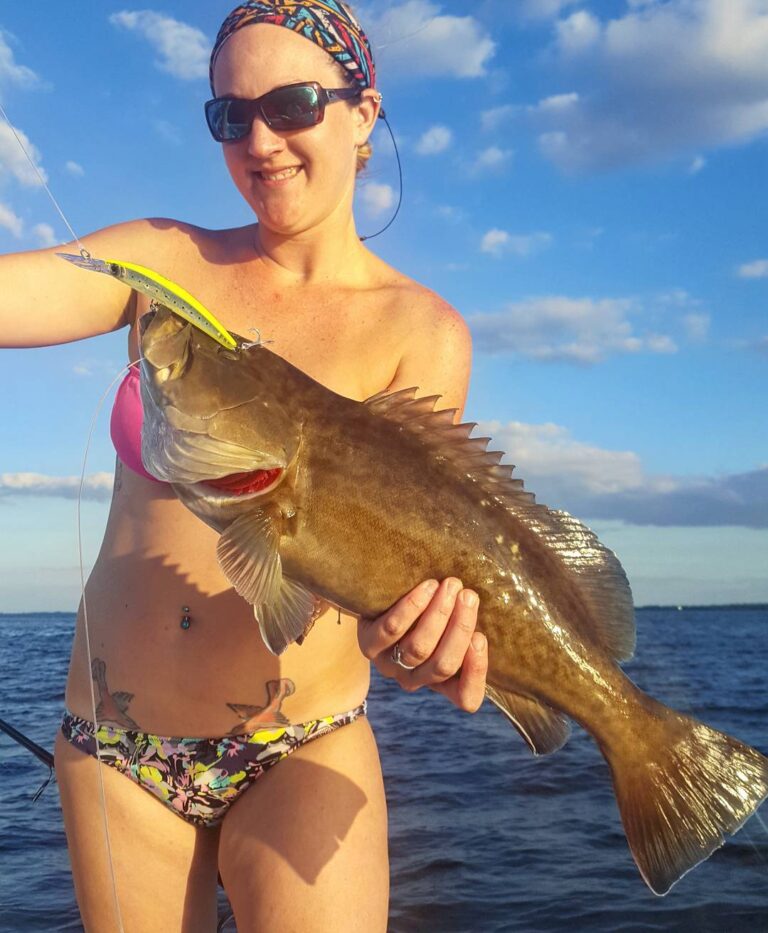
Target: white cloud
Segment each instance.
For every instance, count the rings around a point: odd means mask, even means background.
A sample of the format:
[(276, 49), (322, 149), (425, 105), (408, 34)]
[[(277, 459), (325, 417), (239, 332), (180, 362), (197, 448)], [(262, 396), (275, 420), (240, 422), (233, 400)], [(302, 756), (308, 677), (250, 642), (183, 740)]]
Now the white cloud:
[(371, 39), (377, 63), (388, 77), (443, 76), (462, 78), (480, 77), (487, 74), (487, 66), (495, 51), (496, 45), (480, 22), (472, 16), (458, 16), (443, 14), (440, 5), (429, 0), (407, 0), (382, 11), (379, 4), (368, 4), (365, 9), (360, 8), (360, 16)]
[(768, 529), (768, 466), (741, 474), (705, 477), (679, 477), (649, 474), (644, 469), (640, 458), (635, 452), (606, 450), (574, 439), (566, 428), (553, 424), (500, 423), (496, 421), (480, 423), (475, 434), (492, 436), (491, 449), (507, 451), (506, 460), (516, 464), (515, 474), (525, 480), (525, 487), (536, 495), (537, 500), (553, 508), (563, 509), (586, 519), (619, 520), (637, 525), (676, 526), (737, 526)]
[(537, 112), (545, 114), (556, 114), (561, 113), (570, 109), (577, 105), (580, 99), (580, 95), (575, 92), (568, 92), (549, 96), (541, 100), (535, 108), (529, 108)]
[(511, 236), (508, 232), (495, 228), (488, 231), (483, 237), (481, 244), (481, 251), (485, 252), (498, 256), (502, 256)]
[(490, 146), (479, 153), (471, 167), (472, 172), (480, 172), (486, 170), (492, 171), (500, 169), (507, 165), (513, 156), (513, 150), (509, 149), (505, 150), (495, 146)]
[[(59, 477), (29, 472), (0, 473), (0, 497), (19, 496), (37, 496), (56, 497), (70, 499), (77, 498), (80, 485), (80, 476)], [(109, 499), (112, 492), (113, 474), (105, 472), (99, 472), (85, 477), (83, 488), (83, 499), (104, 501)]]
[(768, 259), (760, 259), (741, 265), (738, 270), (738, 276), (744, 278), (768, 278)]
[(546, 362), (561, 361), (592, 366), (614, 355), (645, 353), (672, 353), (677, 351), (676, 342), (671, 336), (654, 332), (636, 333), (632, 318), (641, 315), (642, 309), (637, 301), (629, 298), (609, 298), (605, 299), (575, 298), (554, 295), (536, 297), (509, 303), (500, 313), (481, 313), (470, 316), (469, 322), (478, 349), (494, 354), (508, 354)]
[(597, 42), (601, 34), (601, 25), (599, 20), (588, 11), (580, 10), (556, 24), (557, 47), (564, 55), (577, 55), (586, 52)]
[(13, 127), (17, 136), (4, 121), (0, 126), (0, 176), (7, 173), (23, 185), (29, 187), (40, 187), (40, 181), (25, 155), (16, 137), (20, 140), (33, 162), (39, 170), (44, 180), (48, 181), (47, 176), (40, 163), (41, 156), (39, 151), (31, 142), (24, 132), (17, 127)]
[(32, 232), (41, 247), (52, 247), (63, 242), (55, 236), (54, 230), (48, 223), (38, 223), (32, 228)]
[(484, 131), (492, 131), (497, 129), (509, 120), (520, 109), (514, 105), (508, 104), (482, 111), (481, 114), (481, 129)]
[(0, 228), (7, 230), (16, 238), (20, 238), (23, 233), (23, 220), (15, 214), (8, 206), (0, 203)]
[(529, 475), (539, 480), (545, 477), (558, 481), (569, 489), (574, 487), (582, 492), (597, 493), (613, 493), (642, 487), (646, 481), (640, 459), (636, 453), (606, 450), (574, 440), (567, 429), (552, 423), (530, 424), (514, 421), (505, 424), (495, 421), (478, 425), (475, 434), (493, 436), (492, 449), (504, 449), (515, 462), (526, 480)]
[(551, 18), (556, 16), (565, 8), (576, 5), (582, 0), (522, 0), (522, 12), (524, 16), (533, 19), (538, 19)]
[[(768, 131), (768, 4), (763, 0), (670, 0), (664, 3), (635, 3), (622, 15), (602, 20), (582, 9), (557, 22), (552, 65), (568, 71), (569, 80), (591, 89), (560, 114), (534, 108), (533, 118), (539, 129), (542, 154), (565, 172), (592, 171), (669, 158), (704, 148), (745, 143)], [(703, 165), (695, 160), (692, 166), (697, 170)]]
[(683, 316), (683, 324), (687, 334), (688, 339), (693, 342), (703, 342), (708, 337), (711, 321), (710, 315), (698, 313), (691, 313)]
[(494, 228), (487, 232), (483, 237), (481, 243), (481, 251), (499, 257), (505, 254), (511, 254), (520, 257), (526, 257), (549, 247), (553, 241), (551, 234), (544, 232), (537, 232), (527, 235), (514, 235), (502, 230)]
[(381, 214), (393, 207), (395, 199), (394, 189), (390, 185), (368, 182), (360, 188), (360, 196), (368, 213), (374, 216)]
[(25, 66), (16, 64), (13, 51), (7, 43), (4, 36), (0, 30), (0, 84), (6, 82), (28, 88), (35, 87), (40, 83), (40, 79), (33, 70)]
[(416, 145), (416, 152), (421, 155), (431, 155), (438, 154), (447, 150), (451, 145), (453, 138), (453, 134), (449, 128), (441, 125), (436, 125), (431, 127), (423, 133)]
[(74, 161), (70, 160), (65, 163), (65, 169), (67, 172), (69, 174), (76, 177), (82, 177), (85, 173), (83, 167), (78, 163)]
[(212, 44), (201, 30), (166, 15), (151, 10), (123, 11), (110, 15), (111, 24), (136, 32), (146, 39), (160, 56), (155, 63), (159, 69), (183, 80), (191, 80), (208, 77), (208, 63)]
[(705, 158), (699, 155), (694, 158), (691, 163), (688, 170), (689, 174), (694, 175), (699, 173), (705, 167), (707, 163)]

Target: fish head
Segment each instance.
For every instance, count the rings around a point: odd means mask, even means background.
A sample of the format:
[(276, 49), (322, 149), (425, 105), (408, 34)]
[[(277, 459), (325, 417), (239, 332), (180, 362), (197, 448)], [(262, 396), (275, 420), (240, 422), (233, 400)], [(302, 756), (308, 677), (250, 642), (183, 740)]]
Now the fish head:
[(157, 478), (177, 485), (196, 486), (194, 493), (218, 501), (263, 494), (275, 487), (298, 455), (302, 425), (290, 395), (268, 364), (273, 356), (264, 348), (228, 350), (162, 305), (141, 317), (141, 391), (144, 413), (142, 436), (142, 459), (147, 470)]

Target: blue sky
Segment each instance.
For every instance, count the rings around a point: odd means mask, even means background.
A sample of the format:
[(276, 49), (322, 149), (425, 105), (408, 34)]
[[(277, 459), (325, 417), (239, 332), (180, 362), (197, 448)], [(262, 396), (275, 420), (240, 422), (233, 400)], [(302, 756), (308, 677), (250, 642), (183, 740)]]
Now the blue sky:
[[(621, 557), (639, 604), (768, 601), (768, 451), (765, 403), (768, 376), (768, 215), (764, 208), (768, 146), (768, 3), (763, 0), (514, 0), (482, 0), (471, 7), (451, 0), (357, 3), (356, 8), (372, 39), (387, 116), (398, 139), (405, 184), (403, 207), (392, 228), (367, 244), (387, 261), (439, 292), (466, 316), (475, 337), (474, 369), (465, 419), (480, 422), (541, 500), (584, 518)], [(95, 0), (71, 6), (5, 5), (0, 15), (0, 99), (78, 235), (136, 216), (170, 216), (213, 228), (251, 220), (203, 123), (208, 50), (229, 3), (174, 1), (142, 8)], [(0, 441), (0, 611), (75, 608), (78, 582), (73, 491), (95, 405), (125, 358), (125, 335), (117, 334), (66, 347), (1, 353), (0, 388), (4, 402)], [(0, 252), (12, 252), (66, 240), (67, 231), (29, 169), (8, 129), (0, 124)], [(355, 205), (360, 234), (372, 234), (390, 219), (397, 196), (397, 175), (389, 134), (380, 125), (373, 137), (375, 154)], [(92, 444), (84, 519), (87, 564), (93, 560), (106, 517), (114, 457), (103, 411)]]

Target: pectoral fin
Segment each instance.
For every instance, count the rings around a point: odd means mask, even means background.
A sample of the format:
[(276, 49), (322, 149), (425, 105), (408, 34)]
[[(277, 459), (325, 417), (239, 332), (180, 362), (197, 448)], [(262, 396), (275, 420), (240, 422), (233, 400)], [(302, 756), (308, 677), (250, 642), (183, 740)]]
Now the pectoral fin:
[(535, 755), (546, 755), (554, 752), (564, 745), (570, 735), (570, 726), (568, 720), (558, 712), (536, 700), (511, 691), (505, 691), (486, 685), (486, 697), (505, 714), (520, 733)]
[(258, 509), (245, 514), (230, 525), (218, 541), (217, 556), (224, 573), (237, 592), (252, 605), (265, 643), (271, 652), (278, 655), (304, 634), (314, 620), (317, 598), (306, 588), (283, 575), (279, 551), (280, 532), (278, 518), (268, 509)]
[(217, 557), (222, 570), (239, 595), (252, 605), (277, 602), (282, 584), (282, 572), (279, 554), (279, 529), (273, 516), (267, 509), (255, 509), (244, 514), (230, 525), (220, 538), (217, 547)]

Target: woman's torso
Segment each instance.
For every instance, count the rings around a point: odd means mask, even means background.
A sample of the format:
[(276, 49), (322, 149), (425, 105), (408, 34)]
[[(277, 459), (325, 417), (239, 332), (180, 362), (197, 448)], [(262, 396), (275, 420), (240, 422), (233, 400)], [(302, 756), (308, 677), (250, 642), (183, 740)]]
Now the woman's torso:
[[(362, 701), (369, 687), (369, 663), (358, 650), (356, 619), (329, 607), (317, 621), (302, 646), (293, 645), (277, 658), (264, 647), (250, 606), (234, 592), (215, 561), (216, 534), (180, 504), (169, 487), (138, 476), (118, 462), (114, 495), (102, 548), (85, 590), (92, 665), (97, 658), (96, 703), (103, 702), (125, 725), (164, 735), (216, 735), (286, 718), (295, 722), (352, 708)], [(337, 393), (360, 400), (390, 386), (409, 342), (419, 306), (433, 294), (371, 255), (352, 281), (327, 285), (278, 287), (275, 276), (250, 251), (253, 229), (211, 232), (169, 224), (152, 248), (127, 243), (125, 259), (147, 265), (182, 285), (219, 317), (227, 328), (244, 335), (255, 327), (273, 350)], [(67, 708), (78, 715), (93, 718), (83, 613), (81, 604), (66, 695)], [(137, 356), (135, 325), (129, 339), (131, 359)], [(146, 310), (146, 300), (138, 296), (137, 317)], [(179, 624), (186, 613), (192, 618), (187, 630)]]

